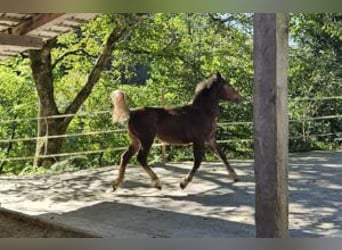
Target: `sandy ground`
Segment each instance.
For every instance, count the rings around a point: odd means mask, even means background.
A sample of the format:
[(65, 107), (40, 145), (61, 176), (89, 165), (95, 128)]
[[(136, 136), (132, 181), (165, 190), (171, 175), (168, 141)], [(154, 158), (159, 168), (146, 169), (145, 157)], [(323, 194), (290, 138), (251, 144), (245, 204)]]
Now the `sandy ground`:
[(81, 232), (76, 229), (70, 228), (70, 226), (64, 227), (51, 222), (45, 223), (39, 220), (37, 220), (38, 218), (30, 216), (23, 216), (12, 211), (4, 211), (2, 208), (0, 211), (0, 236), (3, 238), (92, 238), (96, 236), (86, 232)]
[[(126, 181), (120, 189), (113, 193), (111, 189), (111, 183), (118, 170), (117, 166), (46, 176), (0, 177), (0, 206), (51, 221), (90, 231), (99, 236), (105, 237), (130, 238), (163, 237), (167, 238), (192, 237), (255, 237), (254, 210), (254, 173), (252, 161), (231, 161), (243, 181), (233, 184), (221, 163), (206, 163), (202, 165), (193, 181), (184, 191), (179, 188), (179, 182), (191, 167), (191, 163), (169, 163), (164, 166), (153, 167), (163, 183), (162, 191), (150, 188), (148, 177), (140, 167), (129, 167), (126, 174)], [(342, 237), (342, 201), (341, 197), (342, 181), (342, 152), (311, 152), (291, 155), (289, 167), (289, 233), (291, 237)], [(51, 235), (46, 237), (59, 237)]]

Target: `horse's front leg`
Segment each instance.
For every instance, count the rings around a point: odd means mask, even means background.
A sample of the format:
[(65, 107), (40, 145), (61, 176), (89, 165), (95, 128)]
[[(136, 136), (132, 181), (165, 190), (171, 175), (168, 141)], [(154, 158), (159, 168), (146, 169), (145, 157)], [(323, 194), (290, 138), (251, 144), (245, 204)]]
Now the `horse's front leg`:
[(204, 152), (204, 143), (194, 143), (193, 145), (194, 163), (193, 167), (186, 177), (185, 177), (181, 180), (180, 185), (181, 189), (184, 189), (192, 180), (198, 168), (199, 168), (203, 158)]
[(225, 155), (220, 149), (217, 144), (215, 140), (213, 139), (208, 143), (208, 147), (221, 159), (224, 164), (225, 165), (230, 177), (232, 178), (234, 182), (236, 182), (240, 180), (238, 176), (233, 168), (229, 163)]

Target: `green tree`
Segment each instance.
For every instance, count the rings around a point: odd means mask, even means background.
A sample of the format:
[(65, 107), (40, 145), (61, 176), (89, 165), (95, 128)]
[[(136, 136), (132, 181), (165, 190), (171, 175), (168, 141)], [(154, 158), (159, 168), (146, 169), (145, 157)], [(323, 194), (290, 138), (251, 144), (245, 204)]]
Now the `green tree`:
[[(17, 137), (30, 137), (35, 136), (31, 128), (35, 125), (33, 120), (28, 121), (24, 121), (19, 118), (27, 116), (35, 117), (35, 111), (33, 107), (37, 107), (35, 91), (32, 85), (28, 84), (31, 80), (30, 68), (27, 60), (23, 60), (20, 58), (16, 58), (10, 61), (5, 61), (0, 64), (0, 119), (0, 130), (1, 138), (5, 140), (5, 142), (0, 143), (0, 174), (7, 163), (6, 159), (12, 155), (17, 155), (17, 156), (29, 154), (33, 147), (26, 141), (15, 143), (11, 140)], [(7, 169), (14, 172), (16, 166), (12, 165)]]
[[(105, 44), (103, 50), (99, 55), (94, 65), (87, 76), (84, 84), (69, 104), (62, 110), (58, 107), (55, 96), (54, 66), (58, 64), (65, 56), (79, 51), (89, 55), (86, 48), (66, 52), (53, 62), (52, 59), (52, 50), (59, 45), (56, 39), (52, 39), (45, 44), (42, 49), (29, 51), (30, 58), (33, 77), (38, 94), (40, 103), (38, 126), (39, 130), (38, 135), (40, 138), (48, 138), (41, 143), (37, 147), (36, 155), (49, 155), (58, 154), (62, 148), (63, 137), (47, 137), (51, 136), (64, 135), (74, 116), (57, 117), (60, 115), (71, 115), (76, 113), (90, 94), (93, 88), (98, 81), (102, 72), (112, 56), (112, 52), (117, 43), (128, 31), (128, 24), (124, 15), (114, 15), (113, 29), (105, 38)], [(38, 165), (50, 166), (55, 161), (54, 157), (41, 158), (37, 162)], [(79, 38), (77, 42), (78, 46), (83, 45)], [(74, 70), (78, 68), (76, 64)], [(67, 63), (64, 67), (68, 67)], [(73, 70), (69, 75), (74, 72)]]
[[(194, 93), (195, 84), (219, 70), (234, 86), (244, 96), (245, 102), (239, 105), (221, 104), (219, 122), (252, 121), (252, 107), (251, 103), (253, 79), (252, 34), (252, 14), (202, 13), (158, 13), (139, 15), (127, 14), (113, 15), (103, 15), (78, 30), (59, 36), (57, 40), (48, 42), (41, 51), (31, 52), (30, 58), (17, 57), (2, 64), (0, 74), (1, 120), (11, 120), (24, 117), (40, 117), (79, 113), (74, 117), (45, 120), (41, 119), (39, 136), (44, 137), (47, 133), (59, 135), (76, 133), (95, 132), (93, 136), (72, 136), (62, 139), (51, 138), (47, 145), (57, 145), (54, 150), (45, 153), (52, 154), (85, 151), (101, 151), (87, 155), (87, 164), (99, 165), (118, 162), (122, 151), (112, 149), (118, 147), (126, 147), (128, 138), (125, 132), (115, 133), (110, 131), (125, 128), (118, 124), (113, 124), (107, 111), (112, 108), (108, 98), (111, 91), (121, 87), (127, 92), (130, 108), (145, 106), (169, 106), (182, 105), (190, 101)], [(320, 14), (299, 13), (291, 15), (290, 40), (289, 91), (290, 119), (303, 121), (290, 123), (290, 137), (303, 137), (290, 140), (290, 151), (316, 148), (329, 149), (336, 147), (336, 135), (341, 129), (341, 119), (305, 121), (309, 117), (341, 114), (341, 99), (327, 99), (321, 97), (334, 96), (341, 96), (340, 84), (341, 80), (341, 15), (328, 13)], [(219, 127), (218, 132), (218, 139), (223, 141), (223, 147), (232, 157), (251, 157), (253, 152), (252, 147), (252, 123), (242, 123)], [(36, 137), (36, 121), (32, 119), (27, 121), (1, 123), (0, 128), (3, 138)], [(32, 156), (36, 146), (29, 140), (12, 142), (5, 140), (0, 143), (0, 153), (2, 158)], [(101, 66), (102, 73), (91, 74), (106, 45), (104, 45), (114, 29), (119, 33), (121, 29), (114, 23), (120, 19), (127, 29), (122, 28), (123, 37), (117, 39), (108, 55), (108, 61)], [(169, 160), (183, 160), (192, 158), (191, 150), (185, 147), (169, 147), (168, 152)], [(4, 159), (0, 164), (6, 172), (19, 172), (25, 165), (15, 163), (6, 164)], [(79, 99), (89, 78), (96, 79), (87, 91), (86, 98)], [(42, 69), (34, 71), (34, 80), (30, 68), (30, 59), (35, 63), (41, 64)], [(160, 148), (153, 148), (151, 156), (155, 160), (159, 160)], [(329, 137), (311, 137), (311, 134), (335, 134)], [(98, 111), (105, 111), (98, 115), (82, 116), (83, 113), (93, 113)], [(46, 120), (50, 122), (48, 131), (44, 131)], [(35, 90), (36, 85), (42, 89), (41, 93)], [(48, 159), (44, 164), (49, 165), (53, 159)], [(39, 73), (44, 77), (39, 80)], [(209, 154), (207, 160), (213, 159)], [(46, 97), (45, 104), (41, 101)]]
[[(296, 137), (303, 136), (303, 138), (292, 140), (290, 145), (292, 150), (317, 148), (322, 149), (329, 145), (334, 145), (334, 137), (342, 128), (341, 120), (337, 119), (306, 121), (308, 118), (317, 117), (325, 115), (337, 115), (342, 113), (342, 105), (341, 99), (326, 99), (323, 97), (335, 96), (342, 97), (342, 90), (340, 86), (342, 75), (341, 61), (342, 57), (341, 49), (342, 29), (342, 14), (322, 13), (315, 14), (305, 13), (292, 14), (290, 32), (291, 36), (289, 81), (290, 109), (290, 118), (296, 120), (303, 120), (299, 123), (292, 123), (290, 127), (291, 134)], [(331, 132), (333, 136), (327, 137), (309, 137), (313, 134), (326, 134)]]

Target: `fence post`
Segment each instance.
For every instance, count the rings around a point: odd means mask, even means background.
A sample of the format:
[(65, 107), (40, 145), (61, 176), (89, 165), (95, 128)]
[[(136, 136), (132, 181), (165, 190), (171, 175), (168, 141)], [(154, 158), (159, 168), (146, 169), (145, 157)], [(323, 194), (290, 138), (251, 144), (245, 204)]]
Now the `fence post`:
[(288, 91), (287, 86), (288, 54), (287, 50), (288, 44), (288, 14), (277, 13), (259, 14), (254, 14), (254, 76), (253, 121), (255, 168), (256, 187), (255, 210), (256, 232), (256, 237), (277, 237), (284, 238), (288, 236), (288, 106), (287, 95)]
[[(167, 162), (166, 161), (166, 147), (165, 143), (161, 141), (161, 158), (163, 163)], [(162, 87), (161, 90), (161, 97), (160, 102), (162, 107), (164, 107), (165, 103), (164, 95), (165, 93), (164, 87)]]
[(43, 122), (40, 116), (41, 114), (41, 103), (39, 97), (38, 99), (38, 109), (37, 128), (37, 132), (36, 141), (35, 154), (33, 160), (33, 166), (37, 166), (39, 165), (40, 153), (43, 147), (45, 147), (44, 151), (44, 155), (46, 155), (48, 139), (47, 137), (48, 135), (48, 125), (47, 118), (45, 117), (44, 116), (44, 120), (46, 128), (46, 133), (44, 137), (41, 137), (40, 133), (41, 131), (41, 123)]
[(41, 122), (39, 118), (39, 116), (41, 113), (41, 104), (39, 98), (38, 99), (38, 109), (37, 130), (36, 143), (34, 159), (33, 160), (33, 166), (38, 166), (39, 157), (40, 153), (41, 146), (40, 145), (40, 126)]

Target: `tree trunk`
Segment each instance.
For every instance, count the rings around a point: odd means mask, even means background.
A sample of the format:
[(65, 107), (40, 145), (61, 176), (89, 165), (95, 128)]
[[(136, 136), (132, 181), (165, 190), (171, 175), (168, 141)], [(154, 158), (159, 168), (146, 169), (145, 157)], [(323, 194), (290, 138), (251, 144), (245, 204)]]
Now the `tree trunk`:
[[(59, 157), (54, 155), (60, 154), (61, 150), (64, 137), (54, 137), (57, 136), (64, 135), (67, 129), (67, 126), (60, 126), (63, 124), (61, 118), (57, 119), (52, 119), (39, 119), (39, 129), (36, 155), (35, 156), (35, 165), (49, 167), (59, 159)], [(41, 118), (45, 116), (40, 115)]]
[(40, 106), (38, 126), (36, 154), (34, 165), (49, 167), (59, 159), (53, 155), (60, 154), (64, 137), (59, 137), (55, 138), (54, 136), (63, 135), (66, 131), (74, 116), (60, 117), (55, 116), (67, 114), (75, 114), (90, 94), (93, 88), (98, 81), (105, 66), (109, 61), (116, 43), (127, 31), (127, 26), (124, 20), (119, 17), (113, 30), (110, 34), (107, 40), (102, 53), (99, 57), (90, 73), (84, 86), (63, 113), (60, 113), (56, 104), (54, 96), (54, 81), (52, 72), (53, 68), (51, 61), (51, 50), (56, 44), (56, 40), (52, 39), (45, 44), (42, 49), (29, 51), (34, 82), (39, 96)]
[(61, 142), (57, 143), (55, 139), (48, 140), (45, 136), (55, 135), (58, 130), (58, 123), (56, 120), (48, 118), (51, 116), (60, 115), (54, 98), (54, 90), (51, 60), (51, 49), (54, 47), (55, 41), (54, 39), (46, 43), (41, 50), (31, 50), (29, 54), (31, 62), (31, 67), (36, 88), (38, 93), (40, 106), (39, 108), (38, 129), (39, 127), (37, 142), (38, 146), (37, 147), (35, 163), (38, 165), (50, 166), (55, 160), (54, 158), (40, 158), (37, 156), (54, 154), (59, 152), (61, 147)]

